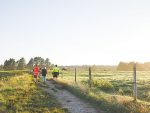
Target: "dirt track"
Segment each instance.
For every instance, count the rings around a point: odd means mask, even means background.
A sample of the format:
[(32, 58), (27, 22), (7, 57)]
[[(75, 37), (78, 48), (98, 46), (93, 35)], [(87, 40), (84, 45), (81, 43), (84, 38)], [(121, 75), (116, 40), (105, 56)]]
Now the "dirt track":
[(46, 81), (46, 84), (49, 85), (49, 88), (40, 87), (41, 89), (50, 93), (54, 96), (55, 96), (57, 100), (61, 103), (62, 107), (68, 107), (69, 111), (72, 113), (106, 113), (103, 111), (96, 111), (96, 109), (95, 109), (88, 103), (86, 103), (72, 94), (66, 90), (64, 89), (62, 90), (56, 89), (55, 84), (52, 83), (52, 81)]

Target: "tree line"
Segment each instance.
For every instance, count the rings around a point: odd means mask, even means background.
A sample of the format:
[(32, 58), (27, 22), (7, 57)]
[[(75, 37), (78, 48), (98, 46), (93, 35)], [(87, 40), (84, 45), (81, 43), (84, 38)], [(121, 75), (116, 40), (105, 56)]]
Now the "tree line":
[(51, 64), (50, 60), (48, 59), (50, 58), (46, 58), (45, 60), (41, 57), (35, 57), (30, 59), (28, 63), (26, 63), (26, 59), (25, 61), (24, 57), (23, 57), (17, 61), (14, 60), (16, 59), (10, 58), (9, 60), (5, 60), (4, 65), (0, 65), (0, 71), (1, 71), (5, 70), (3, 71), (16, 70), (24, 70), (29, 69), (27, 70), (32, 70), (37, 63), (39, 68), (44, 68), (42, 67), (46, 66), (47, 70), (52, 69), (54, 68), (54, 64)]
[(109, 65), (97, 65), (93, 64), (95, 65), (75, 65), (67, 66), (63, 66), (59, 65), (59, 69), (66, 69), (72, 71), (76, 70), (75, 69), (75, 68), (79, 71), (88, 71), (90, 66), (91, 68), (91, 70), (94, 71), (116, 71), (117, 67), (117, 65), (113, 66)]
[(124, 62), (120, 62), (117, 68), (118, 71), (133, 71), (133, 67), (134, 63), (136, 63), (136, 70), (139, 71), (150, 71), (150, 62), (140, 63), (136, 62), (130, 62), (128, 63)]

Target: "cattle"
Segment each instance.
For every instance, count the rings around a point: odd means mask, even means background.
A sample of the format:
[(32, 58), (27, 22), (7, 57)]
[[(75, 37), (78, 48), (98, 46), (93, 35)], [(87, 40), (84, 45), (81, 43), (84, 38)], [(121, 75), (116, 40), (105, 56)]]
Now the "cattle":
[(66, 68), (62, 68), (62, 70), (68, 70)]

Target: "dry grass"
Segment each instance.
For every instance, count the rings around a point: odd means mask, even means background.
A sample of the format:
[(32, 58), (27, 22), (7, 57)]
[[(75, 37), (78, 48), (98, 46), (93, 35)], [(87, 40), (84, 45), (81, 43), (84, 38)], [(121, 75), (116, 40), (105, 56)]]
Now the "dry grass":
[(88, 102), (90, 102), (96, 106), (101, 107), (101, 109), (107, 110), (108, 112), (113, 113), (127, 112), (128, 113), (146, 113), (150, 112), (150, 104), (147, 102), (142, 101), (138, 100), (135, 102), (132, 97), (127, 96), (123, 96), (115, 94), (104, 93), (104, 92), (95, 93), (92, 91), (92, 87), (91, 89), (84, 85), (79, 83), (71, 82), (67, 80), (59, 79), (58, 83), (60, 84), (58, 85), (62, 85), (62, 87), (68, 90), (75, 95), (84, 100)]
[(34, 83), (32, 75), (25, 74), (23, 75), (9, 78), (9, 80), (1, 83), (3, 86), (4, 87), (0, 87), (0, 101), (2, 105), (1, 104), (1, 109), (5, 111), (6, 112), (12, 113), (17, 112), (22, 112), (31, 113), (29, 112), (46, 113), (65, 113), (64, 109), (63, 111), (62, 109), (59, 102), (50, 94), (46, 92), (39, 89)]

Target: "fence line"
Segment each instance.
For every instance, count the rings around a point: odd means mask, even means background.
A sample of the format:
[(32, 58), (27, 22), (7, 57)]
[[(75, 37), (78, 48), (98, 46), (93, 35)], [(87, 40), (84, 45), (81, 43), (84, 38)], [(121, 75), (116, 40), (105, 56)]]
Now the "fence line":
[(75, 83), (76, 81), (76, 67), (75, 69)]
[(136, 80), (136, 64), (134, 64), (133, 68), (134, 66), (134, 98), (135, 102), (137, 98), (137, 87), (136, 83), (137, 85)]

